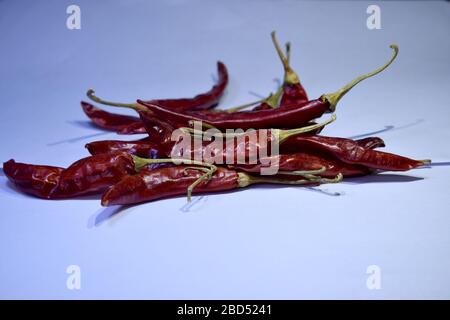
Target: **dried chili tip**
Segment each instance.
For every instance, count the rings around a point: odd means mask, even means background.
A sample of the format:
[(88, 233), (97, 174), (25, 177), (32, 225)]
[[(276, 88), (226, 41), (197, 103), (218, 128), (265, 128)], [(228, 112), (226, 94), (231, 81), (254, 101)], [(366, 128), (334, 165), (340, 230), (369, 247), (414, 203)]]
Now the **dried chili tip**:
[(15, 162), (15, 160), (11, 159), (3, 164), (3, 170), (8, 179), (23, 192), (44, 199), (50, 199), (61, 198), (62, 196), (59, 192), (58, 188), (60, 176), (64, 169), (59, 167), (40, 165), (35, 165)]

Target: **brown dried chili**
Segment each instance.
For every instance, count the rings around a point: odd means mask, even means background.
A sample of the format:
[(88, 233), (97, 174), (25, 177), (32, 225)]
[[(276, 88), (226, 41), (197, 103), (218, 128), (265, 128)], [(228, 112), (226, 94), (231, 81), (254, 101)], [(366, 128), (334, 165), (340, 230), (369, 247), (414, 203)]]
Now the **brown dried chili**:
[(170, 123), (176, 128), (183, 127), (187, 127), (194, 121), (199, 121), (204, 122), (207, 126), (216, 128), (220, 130), (231, 129), (241, 129), (282, 128), (294, 128), (311, 121), (321, 116), (325, 113), (334, 111), (339, 100), (358, 83), (381, 72), (389, 66), (398, 54), (398, 48), (395, 44), (390, 46), (395, 51), (389, 61), (383, 66), (374, 71), (358, 77), (342, 88), (334, 93), (322, 95), (320, 98), (296, 105), (292, 105), (281, 108), (253, 111), (242, 111), (230, 113), (225, 111), (219, 112), (208, 113), (192, 111), (179, 112), (175, 110), (171, 110), (163, 106), (150, 103), (140, 100), (137, 102), (142, 106), (128, 106), (141, 113), (141, 117), (144, 121), (151, 121), (152, 118), (158, 118)]
[(20, 190), (25, 193), (44, 199), (52, 199), (61, 197), (58, 193), (58, 187), (60, 176), (64, 168), (52, 166), (36, 165), (14, 162), (16, 161), (12, 159), (3, 164), (3, 170), (8, 179)]
[(238, 188), (243, 188), (253, 184), (261, 183), (280, 184), (303, 185), (315, 185), (323, 183), (335, 183), (342, 180), (342, 175), (338, 175), (333, 179), (329, 179), (317, 177), (313, 177), (298, 179), (262, 176), (252, 176), (242, 172), (224, 168), (218, 168), (209, 179), (201, 179), (204, 175), (203, 171), (198, 168), (183, 166), (173, 166), (175, 167), (162, 168), (154, 170), (143, 169), (139, 174), (126, 177), (116, 184), (110, 187), (104, 194), (101, 202), (103, 206), (134, 204), (183, 195), (190, 186), (197, 181), (202, 180), (192, 191), (195, 193), (206, 193), (231, 190)]
[(332, 156), (346, 163), (362, 165), (373, 169), (393, 171), (404, 171), (419, 167), (429, 163), (431, 160), (415, 160), (394, 154), (368, 149), (361, 146), (356, 142), (350, 139), (331, 137), (317, 136), (297, 136), (289, 139), (279, 148), (282, 153), (296, 152), (299, 150), (307, 150), (318, 154), (322, 154)]

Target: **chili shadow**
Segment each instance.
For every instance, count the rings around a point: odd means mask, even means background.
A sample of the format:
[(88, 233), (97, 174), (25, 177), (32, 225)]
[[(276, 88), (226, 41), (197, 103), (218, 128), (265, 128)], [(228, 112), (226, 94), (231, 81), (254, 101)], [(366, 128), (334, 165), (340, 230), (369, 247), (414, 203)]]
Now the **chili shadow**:
[(366, 133), (355, 135), (348, 137), (350, 139), (358, 139), (367, 137), (371, 136), (390, 131), (400, 130), (412, 127), (420, 124), (426, 120), (422, 119), (418, 119), (414, 121), (401, 126), (387, 125), (382, 129)]

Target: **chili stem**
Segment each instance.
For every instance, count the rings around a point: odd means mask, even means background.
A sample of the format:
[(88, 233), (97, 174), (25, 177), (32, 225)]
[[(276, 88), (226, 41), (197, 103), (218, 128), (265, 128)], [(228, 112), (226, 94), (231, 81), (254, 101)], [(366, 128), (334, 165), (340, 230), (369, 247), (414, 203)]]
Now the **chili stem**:
[[(271, 134), (277, 137), (280, 144), (290, 137), (303, 133), (310, 132), (325, 126), (335, 121), (337, 116), (334, 113), (329, 119), (321, 123), (316, 124), (299, 128), (291, 129), (271, 129)], [(231, 138), (239, 137), (248, 134), (244, 132), (232, 133), (217, 132), (209, 133), (191, 128), (187, 127), (182, 127), (179, 129), (194, 136), (197, 138), (208, 137), (221, 136), (226, 139)]]
[(284, 129), (271, 129), (272, 133), (278, 134), (278, 140), (280, 144), (290, 137), (300, 134), (316, 130), (329, 124), (335, 121), (336, 120), (336, 116), (334, 113), (329, 119), (321, 123), (316, 124), (300, 128), (283, 130)]
[(341, 98), (355, 86), (362, 81), (375, 75), (383, 71), (394, 61), (398, 54), (399, 50), (398, 45), (393, 44), (389, 46), (394, 51), (391, 57), (388, 62), (381, 67), (373, 71), (366, 74), (360, 76), (356, 78), (342, 88), (335, 92), (330, 94), (321, 95), (321, 99), (328, 102), (330, 106), (330, 112), (334, 112), (337, 104)]
[(281, 49), (277, 39), (276, 36), (275, 31), (272, 31), (271, 35), (273, 44), (274, 44), (276, 50), (281, 61), (282, 62), (285, 73), (284, 78), (284, 83), (287, 84), (299, 84), (300, 82), (298, 75), (296, 74), (294, 70), (290, 67), (288, 58), (286, 58), (286, 57)]
[(318, 184), (329, 183), (338, 183), (343, 180), (343, 176), (340, 172), (334, 179), (324, 178), (320, 178), (315, 180), (307, 179), (293, 180), (278, 178), (271, 178), (264, 176), (253, 176), (239, 171), (238, 176), (238, 185), (243, 188), (253, 184), (258, 184), (262, 183), (275, 184), (298, 185), (314, 183), (320, 183)]
[(95, 90), (93, 89), (88, 89), (87, 94), (86, 92), (87, 95), (92, 101), (105, 105), (117, 107), (131, 108), (137, 111), (146, 111), (147, 109), (146, 107), (136, 103), (121, 103), (104, 100), (100, 98), (95, 95)]
[(260, 103), (264, 102), (267, 98), (265, 98), (256, 101), (244, 104), (234, 107), (224, 110), (216, 110), (219, 111), (224, 111), (229, 113), (233, 113), (249, 107), (254, 105)]

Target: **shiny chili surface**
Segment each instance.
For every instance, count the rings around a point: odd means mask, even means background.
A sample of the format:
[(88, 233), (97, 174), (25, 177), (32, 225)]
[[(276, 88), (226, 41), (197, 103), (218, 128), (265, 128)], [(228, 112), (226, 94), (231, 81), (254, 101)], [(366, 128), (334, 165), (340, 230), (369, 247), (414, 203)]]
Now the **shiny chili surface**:
[[(152, 170), (144, 169), (137, 175), (127, 176), (120, 181), (109, 188), (104, 194), (102, 198), (102, 206), (134, 204), (151, 201), (159, 199), (183, 195), (186, 195), (187, 188), (197, 179), (204, 174), (204, 172), (187, 166), (176, 166)], [(193, 189), (193, 193), (215, 192), (228, 190), (238, 188), (238, 176), (236, 171), (223, 168), (219, 168), (209, 181), (203, 181)]]
[(321, 153), (333, 156), (346, 163), (363, 165), (370, 168), (374, 169), (394, 171), (405, 171), (422, 166), (425, 162), (416, 160), (390, 153), (383, 152), (365, 148), (361, 146), (356, 142), (350, 139), (331, 137), (319, 136), (298, 136), (288, 139), (285, 143), (280, 146), (282, 153), (301, 149), (306, 150), (314, 150), (315, 153)]
[(89, 103), (81, 101), (82, 108), (85, 113), (91, 120), (95, 125), (103, 129), (116, 132), (120, 134), (133, 134), (146, 133), (145, 127), (142, 122), (138, 117), (116, 114), (108, 112), (96, 107)]
[(151, 113), (141, 112), (141, 118), (145, 122), (153, 118), (157, 118), (170, 123), (176, 128), (183, 127), (188, 127), (191, 121), (201, 121), (220, 129), (240, 129), (283, 128), (297, 128), (323, 115), (324, 113), (329, 111), (329, 105), (327, 100), (318, 99), (309, 101), (302, 105), (294, 105), (283, 108), (269, 109), (250, 111), (242, 111), (231, 113), (225, 111), (209, 113), (193, 111), (180, 112), (166, 108), (161, 105), (150, 104), (138, 99), (138, 103), (147, 107)]
[(60, 167), (40, 165), (35, 165), (16, 162), (12, 159), (3, 164), (3, 170), (8, 179), (20, 190), (25, 193), (41, 198), (48, 199), (60, 198), (61, 196), (59, 192), (58, 187), (60, 176), (64, 169)]
[(132, 156), (125, 152), (115, 152), (111, 153), (100, 154), (84, 158), (75, 162), (65, 170), (61, 174), (59, 185), (61, 192), (68, 195), (79, 195), (100, 192), (111, 185), (119, 181), (127, 175), (136, 173), (135, 166)]

